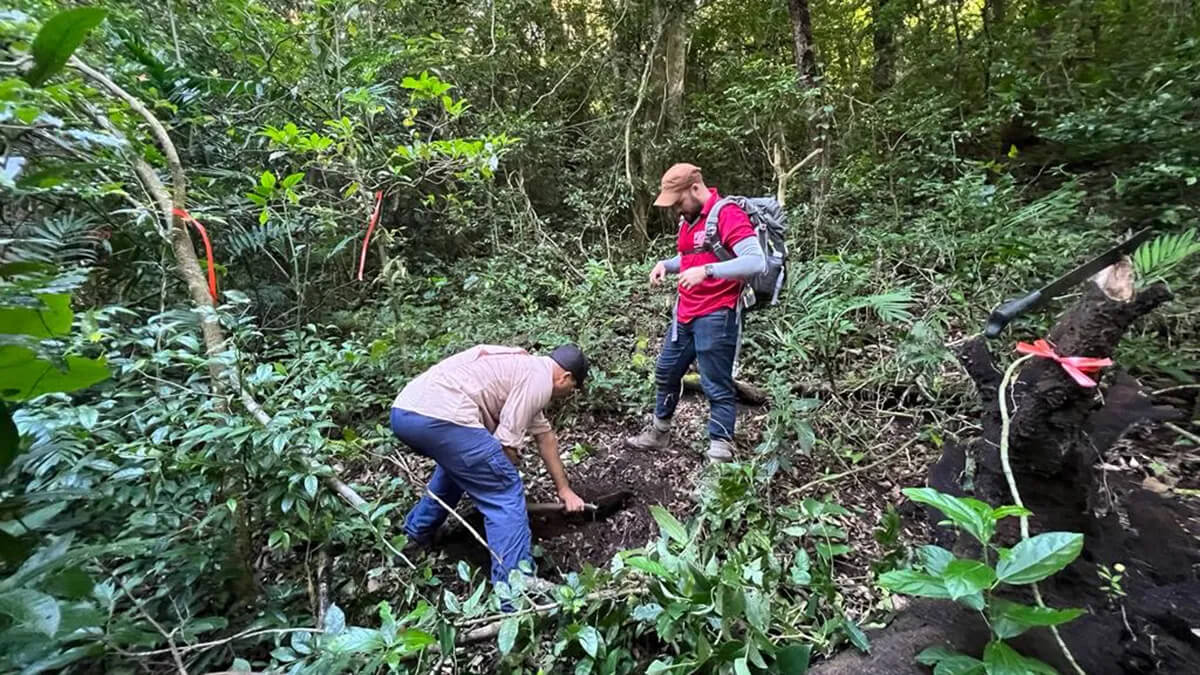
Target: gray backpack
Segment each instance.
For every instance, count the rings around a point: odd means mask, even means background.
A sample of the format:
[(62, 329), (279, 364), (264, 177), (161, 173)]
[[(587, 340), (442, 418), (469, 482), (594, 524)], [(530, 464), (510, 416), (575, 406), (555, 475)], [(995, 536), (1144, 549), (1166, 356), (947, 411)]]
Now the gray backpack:
[(772, 197), (727, 196), (718, 201), (711, 209), (705, 223), (705, 249), (712, 251), (722, 262), (737, 257), (719, 239), (717, 226), (720, 209), (729, 204), (735, 204), (747, 213), (766, 259), (766, 270), (746, 280), (742, 295), (743, 307), (748, 310), (776, 305), (785, 280), (788, 253), (785, 240), (786, 224), (786, 215), (778, 201)]

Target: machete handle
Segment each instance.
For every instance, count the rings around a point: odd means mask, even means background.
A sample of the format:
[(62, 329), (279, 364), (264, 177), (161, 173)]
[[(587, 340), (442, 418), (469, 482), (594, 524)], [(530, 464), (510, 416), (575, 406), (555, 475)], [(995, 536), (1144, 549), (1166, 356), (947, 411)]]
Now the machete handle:
[(1007, 301), (992, 310), (989, 316), (984, 333), (985, 337), (992, 338), (998, 336), (1011, 321), (1038, 303), (1041, 298), (1041, 291), (1035, 291), (1023, 297)]

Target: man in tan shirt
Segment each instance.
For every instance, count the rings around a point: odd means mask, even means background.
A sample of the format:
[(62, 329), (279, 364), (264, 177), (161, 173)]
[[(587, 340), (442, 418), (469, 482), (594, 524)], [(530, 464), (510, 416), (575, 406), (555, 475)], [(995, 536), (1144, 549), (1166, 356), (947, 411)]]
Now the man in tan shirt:
[[(437, 462), (428, 490), (453, 509), (465, 491), (484, 516), (488, 545), (501, 559), (493, 559), (491, 574), (493, 583), (509, 581), (509, 574), (525, 561), (531, 566), (530, 533), (522, 480), (514, 464), (527, 433), (535, 437), (543, 460), (568, 513), (581, 511), (585, 505), (570, 487), (558, 451), (557, 437), (542, 411), (552, 398), (564, 397), (583, 385), (588, 373), (588, 361), (578, 346), (567, 344), (554, 349), (548, 357), (534, 356), (518, 348), (487, 345), (477, 346), (443, 360), (410, 382), (392, 403), (391, 426), (393, 433), (413, 450)], [(406, 517), (405, 531), (410, 541), (426, 545), (449, 513), (427, 493)]]

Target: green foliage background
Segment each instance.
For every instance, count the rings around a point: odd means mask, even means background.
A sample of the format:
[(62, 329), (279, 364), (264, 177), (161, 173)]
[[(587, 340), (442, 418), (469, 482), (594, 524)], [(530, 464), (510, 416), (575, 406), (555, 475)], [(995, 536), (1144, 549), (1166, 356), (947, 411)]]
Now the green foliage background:
[[(1183, 0), (1027, 0), (948, 3), (811, 1), (816, 86), (798, 80), (788, 2), (759, 0), (499, 0), (483, 3), (236, 0), (96, 3), (108, 12), (75, 54), (152, 108), (179, 148), (190, 186), (187, 208), (212, 234), (221, 293), (215, 316), (230, 337), (224, 352), (208, 354), (190, 301), (152, 203), (133, 176), (128, 159), (141, 156), (165, 176), (164, 156), (137, 115), (68, 68), (44, 73), (33, 36), (69, 3), (17, 0), (0, 11), (0, 191), (0, 312), (5, 393), (19, 437), (1, 428), (0, 535), (5, 564), (0, 590), (0, 670), (172, 670), (174, 649), (255, 631), (255, 635), (181, 653), (189, 672), (271, 666), (294, 672), (426, 671), (472, 622), (495, 612), (500, 602), (468, 568), (452, 590), (427, 565), (409, 569), (392, 554), (399, 517), (415, 497), (404, 479), (377, 469), (393, 446), (383, 425), (388, 402), (410, 377), (455, 350), (484, 341), (544, 349), (569, 338), (583, 344), (598, 366), (590, 395), (558, 413), (563, 424), (595, 414), (636, 421), (652, 397), (652, 356), (670, 313), (670, 295), (644, 287), (652, 261), (670, 254), (674, 223), (647, 207), (660, 171), (674, 161), (695, 161), (724, 193), (775, 194), (780, 174), (817, 148), (823, 152), (786, 182), (793, 266), (783, 306), (749, 320), (743, 370), (777, 399), (749, 464), (717, 471), (693, 522), (666, 522), (659, 543), (567, 579), (554, 617), (509, 619), (498, 634), (498, 669), (564, 672), (796, 672), (810, 655), (865, 641), (832, 572), (850, 513), (825, 502), (776, 503), (771, 496), (800, 459), (825, 472), (863, 461), (861, 430), (792, 392), (916, 401), (937, 415), (960, 407), (966, 388), (942, 344), (978, 330), (993, 304), (1043, 283), (1127, 230), (1151, 224), (1190, 246), (1200, 195), (1197, 9)], [(1178, 299), (1131, 334), (1118, 359), (1140, 376), (1188, 385), (1200, 374), (1194, 265), (1159, 266)], [(331, 556), (339, 605), (325, 613), (326, 635), (256, 631), (314, 627), (312, 565)], [(211, 382), (210, 361), (226, 363), (274, 417), (263, 427)], [(372, 503), (358, 515), (325, 485), (333, 474), (374, 477), (357, 487)], [(24, 387), (7, 367), (33, 357), (60, 382)], [(384, 194), (381, 220), (358, 281), (359, 247), (378, 190)], [(1021, 336), (1043, 334), (1047, 316), (1026, 316), (1009, 330)], [(880, 69), (879, 36), (891, 36), (890, 68)]]

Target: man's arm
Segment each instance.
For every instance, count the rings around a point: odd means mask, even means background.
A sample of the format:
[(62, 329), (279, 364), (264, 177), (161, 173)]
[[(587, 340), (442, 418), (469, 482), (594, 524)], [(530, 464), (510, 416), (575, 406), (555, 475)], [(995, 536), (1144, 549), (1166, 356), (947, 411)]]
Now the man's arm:
[(729, 260), (712, 264), (713, 277), (723, 279), (733, 279), (742, 280), (753, 276), (766, 270), (766, 261), (760, 244), (754, 235), (743, 239), (733, 246), (736, 257)]
[(554, 483), (558, 497), (564, 503), (566, 512), (578, 512), (583, 510), (585, 504), (574, 492), (570, 487), (564, 467), (559, 456), (558, 443), (557, 437), (553, 430), (535, 435), (541, 457)]

